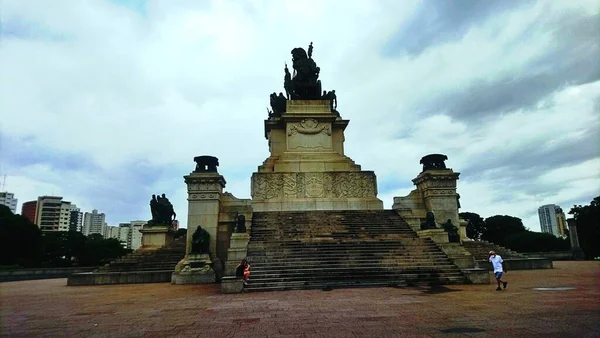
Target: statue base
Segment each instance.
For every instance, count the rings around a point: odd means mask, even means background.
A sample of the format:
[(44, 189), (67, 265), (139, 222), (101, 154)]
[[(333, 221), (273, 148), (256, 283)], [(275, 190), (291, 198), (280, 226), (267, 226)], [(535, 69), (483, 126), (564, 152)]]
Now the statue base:
[(155, 225), (145, 224), (140, 231), (142, 234), (142, 249), (157, 249), (166, 245), (173, 241), (175, 232), (171, 225)]
[(185, 258), (178, 263), (172, 275), (171, 284), (210, 284), (216, 282), (216, 274), (212, 267), (212, 262), (208, 254), (188, 254)]
[(441, 229), (428, 229), (424, 230), (419, 230), (417, 231), (417, 235), (422, 238), (426, 238), (427, 237), (431, 238), (432, 241), (438, 244), (443, 243), (449, 243), (449, 239), (448, 234), (445, 230)]
[(250, 235), (246, 233), (232, 233), (230, 241), (230, 245), (227, 255), (228, 259), (225, 265), (225, 276), (234, 276), (236, 271), (237, 266), (239, 265), (242, 259), (246, 258), (248, 244), (250, 239)]

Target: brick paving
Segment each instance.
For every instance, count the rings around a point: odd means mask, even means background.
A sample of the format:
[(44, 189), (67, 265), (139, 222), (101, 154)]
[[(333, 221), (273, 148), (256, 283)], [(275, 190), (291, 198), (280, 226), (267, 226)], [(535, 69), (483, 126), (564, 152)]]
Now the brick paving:
[[(510, 271), (505, 275), (509, 283), (507, 291), (495, 292), (495, 285), (459, 285), (437, 288), (376, 288), (245, 293), (229, 295), (221, 294), (217, 285), (186, 285), (150, 284), (66, 287), (66, 279), (58, 279), (0, 283), (1, 303), (0, 335), (12, 337), (49, 337), (70, 336), (93, 337), (395, 337), (568, 337), (600, 337), (600, 262), (555, 262), (553, 270)], [(538, 291), (538, 287), (570, 287), (575, 289), (559, 291)]]

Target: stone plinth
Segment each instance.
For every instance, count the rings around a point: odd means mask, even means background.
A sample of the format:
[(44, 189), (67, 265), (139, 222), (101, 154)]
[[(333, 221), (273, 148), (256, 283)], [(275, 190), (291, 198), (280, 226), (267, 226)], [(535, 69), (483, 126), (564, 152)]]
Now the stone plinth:
[(426, 230), (418, 230), (417, 233), (418, 236), (424, 238), (431, 238), (432, 241), (438, 244), (443, 243), (448, 243), (449, 241), (448, 237), (448, 233), (446, 232), (442, 229), (428, 229)]
[(183, 260), (178, 263), (172, 275), (171, 282), (173, 284), (208, 284), (216, 282), (216, 276), (215, 272), (211, 266), (212, 262), (208, 254), (188, 254)]
[(220, 207), (220, 200), (226, 183), (224, 178), (217, 172), (199, 172), (195, 171), (184, 177), (188, 192), (188, 215), (186, 253), (190, 253), (192, 237), (198, 226), (200, 226), (210, 234), (210, 253), (217, 253), (217, 242)]
[(418, 226), (424, 219), (428, 211), (433, 212), (437, 223), (444, 224), (449, 218), (458, 229), (461, 240), (466, 239), (466, 227), (461, 226), (458, 214), (458, 206), (456, 188), (458, 178), (460, 174), (455, 172), (451, 169), (430, 169), (420, 173), (413, 181), (416, 187), (409, 195), (402, 197), (394, 197), (394, 202), (392, 209), (397, 211), (409, 224), (415, 230), (419, 230)]
[(270, 155), (252, 176), (252, 206), (254, 211), (334, 210), (383, 210), (383, 202), (377, 198), (377, 186), (375, 174), (371, 171), (361, 171), (361, 167), (344, 154), (344, 131), (349, 122), (332, 113), (328, 100), (287, 100), (286, 112), (280, 117), (271, 118), (265, 122), (265, 135), (269, 142)]
[(250, 235), (246, 233), (233, 233), (230, 240), (230, 244), (227, 255), (227, 261), (225, 267), (225, 276), (235, 275), (236, 269), (242, 259), (246, 258), (248, 245), (250, 239)]
[(142, 249), (147, 250), (157, 249), (166, 245), (173, 241), (173, 239), (175, 232), (171, 226), (165, 225), (153, 225), (145, 224), (140, 231), (142, 234)]
[(221, 292), (224, 293), (239, 293), (243, 292), (244, 285), (243, 283), (243, 279), (235, 277), (223, 277), (221, 280)]

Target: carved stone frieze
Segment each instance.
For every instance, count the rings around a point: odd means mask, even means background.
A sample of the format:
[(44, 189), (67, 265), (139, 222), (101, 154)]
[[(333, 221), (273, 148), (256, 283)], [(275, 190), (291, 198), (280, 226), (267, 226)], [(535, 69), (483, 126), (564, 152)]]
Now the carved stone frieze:
[(329, 135), (331, 135), (331, 128), (330, 124), (319, 123), (316, 119), (302, 119), (299, 123), (295, 124), (291, 124), (288, 132), (288, 136), (291, 136), (297, 133), (311, 135), (322, 133)]
[(376, 179), (374, 172), (323, 172), (309, 173), (255, 173), (252, 178), (252, 198), (260, 200), (276, 199), (281, 198), (287, 199), (302, 198), (375, 198), (377, 194)]
[(455, 197), (456, 193), (455, 189), (428, 189), (424, 191), (423, 192), (423, 197), (425, 198), (433, 196), (450, 196)]

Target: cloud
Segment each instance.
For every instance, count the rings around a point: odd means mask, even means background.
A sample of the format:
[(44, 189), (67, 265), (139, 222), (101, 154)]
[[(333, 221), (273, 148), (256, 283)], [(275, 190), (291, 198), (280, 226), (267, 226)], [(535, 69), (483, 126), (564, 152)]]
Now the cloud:
[(501, 212), (530, 220), (529, 228), (540, 229), (533, 217), (542, 203), (588, 203), (596, 194), (599, 180), (582, 169), (600, 159), (598, 125), (600, 71), (597, 62), (599, 9), (591, 1), (455, 2), (413, 1), (308, 1), (299, 6), (296, 1), (118, 1), (3, 1), (1, 48), (0, 107), (0, 171), (8, 175), (6, 188), (24, 202), (52, 190), (88, 210), (95, 208), (107, 214), (109, 224), (148, 218), (147, 206), (150, 194), (164, 192), (170, 197), (184, 226), (187, 203), (183, 177), (194, 168), (193, 157), (204, 154), (219, 156), (228, 191), (241, 198), (250, 197), (250, 175), (269, 155), (263, 129), (269, 93), (283, 91), (283, 65), (291, 62), (290, 50), (313, 41), (324, 89), (336, 89), (341, 115), (351, 121), (346, 133), (345, 152), (366, 170), (376, 171), (381, 199), (390, 208), (393, 196), (404, 196), (413, 188), (410, 180), (420, 172), (419, 158), (428, 153), (447, 153), (449, 166), (462, 173), (459, 187), (463, 209), (487, 216)]

